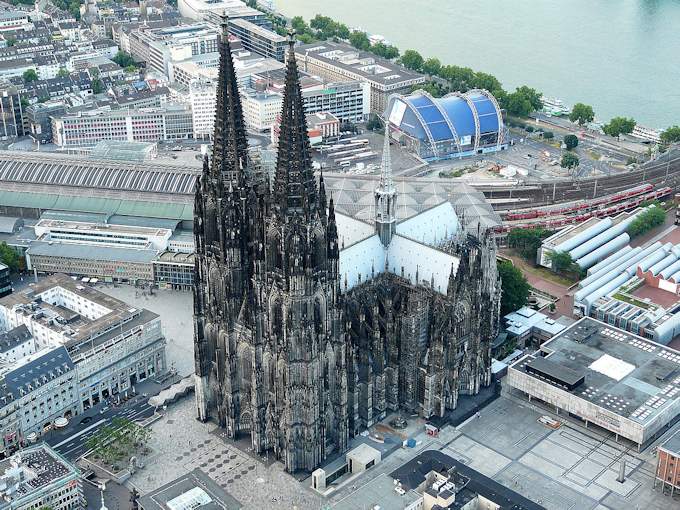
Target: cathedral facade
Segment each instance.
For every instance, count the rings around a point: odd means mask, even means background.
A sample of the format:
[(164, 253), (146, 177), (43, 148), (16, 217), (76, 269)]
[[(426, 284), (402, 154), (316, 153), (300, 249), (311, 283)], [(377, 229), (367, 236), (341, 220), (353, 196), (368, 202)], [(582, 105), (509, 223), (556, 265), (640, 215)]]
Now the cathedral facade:
[(455, 408), (459, 394), (473, 394), (490, 382), (490, 343), (497, 333), (500, 295), (493, 238), (484, 232), (466, 233), (458, 221), (448, 201), (399, 222), (399, 195), (392, 179), (387, 135), (380, 182), (374, 194), (375, 218), (371, 224), (336, 212), (322, 180), (314, 176), (292, 37), (289, 51), (276, 170), (273, 178), (258, 170), (248, 156), (246, 135), (225, 22), (221, 38), (217, 106), (212, 154), (204, 158), (202, 174), (196, 185), (194, 216), (196, 255), (194, 294), (194, 325), (197, 409), (199, 420), (215, 419), (231, 438), (249, 436), (256, 452), (272, 451), (289, 472), (314, 469), (333, 453), (347, 450), (349, 439), (392, 412), (401, 410), (428, 418)]

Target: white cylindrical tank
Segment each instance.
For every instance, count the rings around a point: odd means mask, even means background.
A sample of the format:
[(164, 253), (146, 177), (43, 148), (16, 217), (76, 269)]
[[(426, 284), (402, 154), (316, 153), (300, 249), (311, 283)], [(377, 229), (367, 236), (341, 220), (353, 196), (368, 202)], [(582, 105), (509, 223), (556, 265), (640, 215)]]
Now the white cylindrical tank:
[(603, 245), (626, 231), (630, 223), (635, 216), (631, 216), (631, 217), (611, 227), (605, 231), (584, 243), (578, 246), (569, 252), (574, 260), (580, 258)]
[(592, 275), (596, 273), (601, 269), (605, 268), (606, 266), (624, 257), (634, 249), (628, 245), (627, 247), (612, 254), (588, 269), (588, 275)]
[(586, 305), (586, 312), (590, 314), (590, 308), (595, 301), (601, 297), (604, 296), (618, 288), (631, 278), (627, 273), (623, 273), (590, 294), (580, 301)]
[(609, 218), (606, 218), (593, 225), (582, 232), (558, 245), (554, 249), (554, 251), (569, 251), (606, 230), (611, 227), (613, 221)]
[(604, 258), (608, 255), (624, 247), (629, 243), (630, 239), (629, 235), (625, 233), (620, 234), (620, 235), (575, 261), (578, 266), (583, 269), (586, 269)]
[[(644, 259), (640, 261), (638, 265), (641, 270), (645, 272), (649, 269), (655, 264), (663, 259), (668, 254), (672, 247), (671, 243), (667, 243), (652, 253)], [(630, 267), (626, 270), (628, 271), (632, 268)]]
[[(632, 250), (628, 255), (618, 260), (611, 263), (592, 274), (580, 282), (580, 288), (584, 288), (600, 278), (610, 272), (614, 272), (618, 274), (624, 270), (630, 265), (635, 263), (641, 260), (654, 250), (650, 247), (644, 251), (640, 246)], [(657, 249), (661, 246), (660, 243), (655, 243), (658, 244)]]
[(669, 278), (673, 275), (680, 271), (680, 260), (676, 260), (675, 262), (662, 270), (659, 274), (659, 276), (665, 279)]

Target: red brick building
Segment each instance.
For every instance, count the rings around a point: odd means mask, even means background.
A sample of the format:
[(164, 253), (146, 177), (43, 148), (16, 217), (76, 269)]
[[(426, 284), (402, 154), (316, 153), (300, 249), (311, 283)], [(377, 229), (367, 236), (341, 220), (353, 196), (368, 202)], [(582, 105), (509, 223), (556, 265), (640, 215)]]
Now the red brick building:
[(654, 484), (655, 488), (659, 483), (663, 492), (673, 496), (676, 490), (680, 492), (680, 432), (677, 432), (667, 441), (657, 449), (657, 461), (656, 474)]

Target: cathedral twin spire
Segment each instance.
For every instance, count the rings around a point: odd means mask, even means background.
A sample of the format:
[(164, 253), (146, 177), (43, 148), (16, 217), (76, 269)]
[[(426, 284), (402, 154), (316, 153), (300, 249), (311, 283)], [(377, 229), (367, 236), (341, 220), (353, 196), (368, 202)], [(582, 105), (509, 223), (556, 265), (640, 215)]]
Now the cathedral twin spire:
[(221, 33), (218, 45), (220, 56), (217, 90), (216, 112), (213, 138), (212, 171), (213, 177), (220, 175), (235, 186), (241, 183), (244, 176), (243, 172), (246, 165), (247, 155), (247, 140), (236, 76), (232, 58), (228, 32), (228, 17), (223, 16), (221, 22)]
[(283, 105), (281, 116), (281, 132), (278, 145), (278, 154), (274, 185), (274, 207), (279, 216), (286, 217), (292, 214), (299, 214), (309, 219), (313, 211), (317, 209), (317, 188), (312, 167), (311, 151), (308, 136), (304, 109), (294, 48), (295, 40), (294, 31), (290, 31)]

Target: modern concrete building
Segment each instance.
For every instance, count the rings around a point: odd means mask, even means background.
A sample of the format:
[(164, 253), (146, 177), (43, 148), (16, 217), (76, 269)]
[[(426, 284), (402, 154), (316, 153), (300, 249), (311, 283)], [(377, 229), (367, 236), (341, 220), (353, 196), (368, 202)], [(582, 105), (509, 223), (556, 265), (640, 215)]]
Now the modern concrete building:
[(213, 53), (217, 52), (217, 36), (219, 32), (217, 28), (205, 22), (193, 23), (167, 27), (153, 28), (143, 26), (129, 33), (131, 53), (136, 59), (146, 62), (149, 69), (155, 70), (168, 77), (170, 63), (187, 60), (194, 56)]
[(78, 510), (84, 508), (86, 504), (82, 489), (81, 474), (77, 468), (44, 443), (39, 445), (26, 448), (11, 457), (0, 462), (0, 510), (33, 510), (43, 508), (51, 508), (55, 510)]
[(246, 50), (284, 62), (285, 58), (285, 51), (287, 47), (287, 42), (286, 38), (268, 29), (242, 18), (229, 19), (229, 27), (230, 33), (238, 37)]
[(189, 102), (191, 106), (194, 137), (198, 139), (209, 139), (212, 135), (214, 127), (216, 92), (216, 82), (208, 80), (192, 80), (189, 86)]
[(506, 382), (508, 386), (523, 393), (531, 400), (539, 400), (553, 407), (557, 413), (576, 416), (588, 426), (596, 425), (634, 443), (640, 448), (665, 431), (680, 413), (680, 352), (668, 348), (594, 319), (588, 317), (580, 320), (543, 344), (535, 353), (524, 357), (509, 367)]
[(44, 279), (19, 292), (0, 299), (0, 328), (7, 330), (24, 324), (34, 337), (37, 349), (64, 347), (77, 369), (78, 377), (78, 396), (77, 411), (81, 412), (107, 398), (127, 392), (136, 384), (166, 370), (165, 343), (159, 316), (145, 309), (139, 309), (77, 282), (62, 273)]
[(75, 148), (92, 147), (102, 140), (135, 141), (150, 142), (189, 139), (194, 137), (192, 112), (189, 105), (168, 103), (165, 107), (159, 108), (84, 111), (52, 119), (52, 132), (54, 143), (62, 148)]
[(358, 81), (370, 83), (370, 112), (381, 115), (386, 111), (389, 96), (393, 94), (409, 94), (413, 87), (426, 81), (427, 77), (369, 53), (360, 51), (346, 44), (324, 41), (322, 42), (300, 45), (295, 48), (296, 57), (301, 71), (316, 75), (330, 81)]

